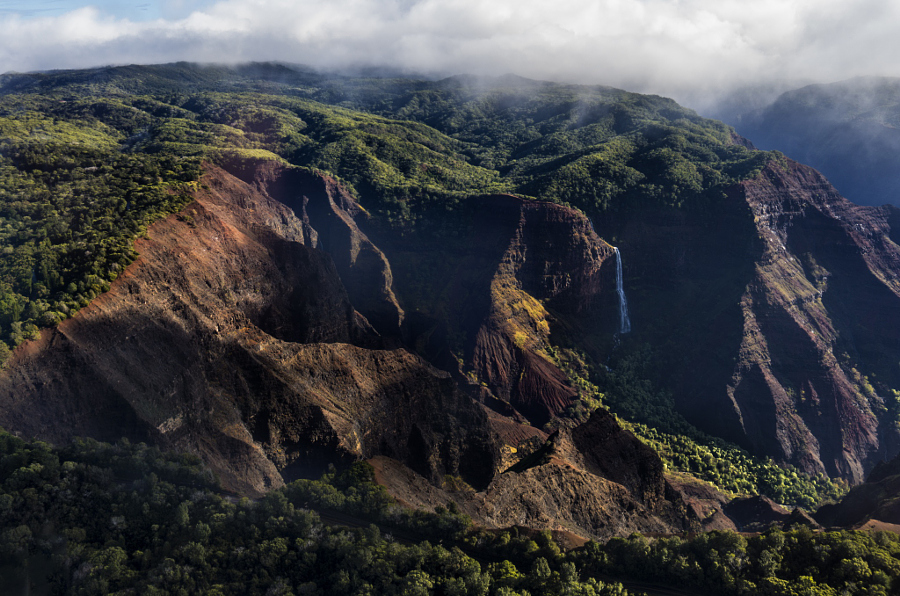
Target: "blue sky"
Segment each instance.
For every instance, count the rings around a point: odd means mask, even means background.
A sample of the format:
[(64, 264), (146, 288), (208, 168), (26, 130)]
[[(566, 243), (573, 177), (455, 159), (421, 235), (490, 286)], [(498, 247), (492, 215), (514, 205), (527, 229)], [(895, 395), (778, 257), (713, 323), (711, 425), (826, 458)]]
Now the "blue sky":
[(330, 69), (365, 66), (385, 66), (430, 74), (515, 74), (540, 79), (608, 85), (680, 98), (699, 93), (716, 94), (751, 84), (790, 81), (830, 82), (861, 75), (900, 76), (900, 0), (265, 0), (148, 0), (79, 2), (75, 0), (0, 0), (0, 73), (138, 63), (282, 61)]
[(75, 0), (0, 0), (0, 15), (17, 15), (25, 18), (41, 16), (60, 16), (86, 6), (95, 6), (104, 13), (119, 18), (123, 18), (135, 21), (146, 21), (160, 19), (176, 19), (186, 17), (191, 11), (200, 9), (212, 3), (212, 0), (156, 1), (127, 1), (99, 0), (92, 2), (86, 2)]

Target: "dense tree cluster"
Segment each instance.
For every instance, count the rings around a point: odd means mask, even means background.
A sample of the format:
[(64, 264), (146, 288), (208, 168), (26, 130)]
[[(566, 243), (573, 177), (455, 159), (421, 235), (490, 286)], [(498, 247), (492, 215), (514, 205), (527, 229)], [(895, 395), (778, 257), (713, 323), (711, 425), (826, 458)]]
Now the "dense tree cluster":
[(724, 532), (649, 540), (637, 534), (564, 552), (548, 533), (514, 528), (501, 532), (478, 529), (451, 504), (432, 513), (404, 509), (373, 481), (373, 469), (363, 462), (314, 480), (298, 480), (255, 501), (222, 495), (212, 475), (194, 456), (170, 453), (122, 440), (116, 446), (83, 439), (59, 450), (40, 442), (27, 442), (0, 431), (0, 591), (16, 594), (29, 585), (57, 594), (337, 594), (625, 595), (625, 588), (604, 578), (629, 578), (722, 595), (780, 595), (895, 594), (900, 574), (900, 538), (890, 533), (771, 531), (751, 538)]
[(613, 88), (552, 84), (511, 77), (489, 83), (467, 77), (455, 77), (422, 89), (401, 80), (391, 81), (367, 79), (351, 83), (342, 82), (343, 93), (326, 85), (309, 95), (329, 102), (340, 101), (348, 105), (395, 118), (416, 120), (467, 144), (463, 152), (482, 168), (497, 170), (518, 192), (573, 205), (594, 216), (609, 210), (621, 213), (638, 210), (649, 202), (702, 211), (721, 196), (722, 189), (757, 172), (774, 154), (750, 150), (735, 141), (731, 129), (719, 122), (706, 119), (666, 98), (636, 94)]
[(695, 477), (709, 482), (725, 491), (738, 494), (755, 494), (767, 496), (776, 502), (791, 507), (800, 507), (812, 511), (822, 504), (836, 501), (845, 495), (848, 489), (847, 485), (839, 480), (833, 480), (822, 474), (810, 476), (792, 466), (780, 465), (769, 459), (752, 456), (742, 449), (721, 440), (709, 437), (704, 440), (696, 440), (684, 435), (667, 434), (645, 425), (633, 425), (635, 434), (656, 450), (670, 470), (685, 472)]
[[(115, 446), (85, 439), (59, 451), (42, 442), (29, 443), (0, 432), (0, 589), (7, 593), (27, 591), (28, 584), (56, 594), (504, 594), (551, 594), (616, 595), (625, 593), (621, 586), (581, 577), (546, 532), (533, 539), (516, 533), (470, 535), (469, 521), (452, 509), (429, 513), (405, 511), (371, 481), (371, 468), (362, 463), (317, 481), (298, 481), (256, 502), (221, 495), (210, 473), (200, 466), (197, 457), (167, 453), (123, 441)], [(359, 528), (326, 525), (313, 509), (355, 515), (348, 520)], [(389, 530), (358, 522), (369, 518)]]
[[(620, 423), (657, 452), (670, 471), (682, 472), (708, 482), (725, 492), (743, 495), (763, 495), (789, 507), (799, 507), (812, 511), (822, 504), (839, 500), (849, 489), (841, 480), (833, 480), (822, 474), (811, 476), (791, 466), (778, 464), (770, 459), (754, 456), (735, 445), (702, 432), (695, 428), (676, 411), (671, 396), (648, 379), (650, 356), (649, 347), (645, 346), (618, 354), (614, 368), (589, 367), (587, 357), (573, 350), (554, 350), (553, 354), (578, 391), (580, 396), (564, 415), (579, 421), (586, 420), (592, 410), (602, 406), (608, 407), (621, 418)], [(591, 372), (598, 369), (602, 372), (591, 377)]]
[(591, 543), (571, 557), (580, 564), (582, 572), (590, 574), (615, 573), (694, 589), (701, 593), (723, 596), (831, 596), (857, 594), (871, 596), (894, 594), (900, 589), (900, 538), (893, 532), (868, 533), (847, 531), (814, 533), (804, 526), (788, 531), (773, 529), (757, 536), (747, 537), (731, 532), (713, 532), (686, 539), (677, 537), (649, 540), (636, 534), (628, 538), (614, 538), (604, 545)]

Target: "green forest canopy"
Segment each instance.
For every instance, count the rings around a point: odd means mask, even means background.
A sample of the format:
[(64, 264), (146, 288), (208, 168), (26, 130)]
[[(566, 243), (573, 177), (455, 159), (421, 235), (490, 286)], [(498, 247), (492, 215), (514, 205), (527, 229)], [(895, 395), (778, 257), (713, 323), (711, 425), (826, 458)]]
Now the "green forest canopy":
[[(255, 502), (223, 496), (212, 474), (193, 456), (166, 452), (122, 440), (116, 446), (83, 439), (59, 450), (40, 442), (26, 442), (0, 430), (0, 589), (6, 593), (28, 592), (26, 585), (50, 594), (388, 594), (524, 596), (528, 594), (626, 595), (623, 586), (608, 579), (651, 581), (700, 594), (792, 596), (854, 594), (871, 596), (895, 594), (900, 580), (900, 537), (890, 532), (811, 532), (803, 527), (787, 531), (773, 530), (749, 538), (729, 531), (652, 540), (635, 535), (564, 552), (547, 531), (538, 533), (516, 528), (496, 533), (478, 529), (451, 504), (432, 513), (403, 509), (373, 480), (374, 470), (363, 461), (342, 472), (325, 474), (320, 480), (298, 480)], [(338, 516), (338, 526), (322, 523)]]

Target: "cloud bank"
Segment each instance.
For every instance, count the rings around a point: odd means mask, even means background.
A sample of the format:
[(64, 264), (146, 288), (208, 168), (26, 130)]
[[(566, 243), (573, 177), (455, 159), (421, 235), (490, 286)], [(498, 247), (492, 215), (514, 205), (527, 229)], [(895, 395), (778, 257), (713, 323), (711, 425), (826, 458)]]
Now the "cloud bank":
[(0, 72), (89, 67), (108, 64), (158, 63), (182, 60), (207, 62), (278, 61), (301, 63), (325, 69), (382, 66), (433, 74), (515, 74), (540, 79), (601, 84), (680, 97), (706, 91), (722, 91), (760, 82), (783, 80), (833, 81), (860, 75), (900, 76), (900, 3), (890, 0), (555, 0), (348, 0), (222, 0), (178, 18), (137, 21), (113, 17), (99, 9), (86, 7), (56, 17), (0, 15)]

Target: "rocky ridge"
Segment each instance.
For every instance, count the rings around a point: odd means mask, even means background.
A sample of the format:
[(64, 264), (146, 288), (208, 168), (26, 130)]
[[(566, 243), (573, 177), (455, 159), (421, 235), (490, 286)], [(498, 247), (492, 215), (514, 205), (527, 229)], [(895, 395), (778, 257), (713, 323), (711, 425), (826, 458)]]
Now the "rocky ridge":
[(427, 486), (395, 462), (380, 457), (373, 460), (380, 482), (403, 501), (415, 507), (428, 509), (452, 502), (481, 525), (497, 528), (515, 525), (572, 532), (577, 535), (601, 540), (633, 532), (656, 533), (676, 533), (700, 529), (700, 521), (665, 476), (663, 464), (656, 453), (619, 425), (614, 416), (603, 410), (598, 410), (585, 422), (572, 429), (556, 431), (541, 449), (496, 477), (483, 491), (471, 492)]
[(11, 430), (59, 442), (80, 434), (114, 441), (121, 436), (200, 453), (230, 490), (256, 495), (294, 476), (320, 473), (328, 463), (388, 453), (430, 479), (459, 474), (475, 485), (489, 482), (497, 458), (484, 412), (459, 392), (451, 378), (403, 349), (383, 350), (381, 337), (351, 304), (331, 257), (308, 246), (316, 235), (315, 218), (298, 218), (290, 208), (210, 165), (194, 200), (183, 212), (155, 224), (137, 244), (141, 256), (114, 282), (112, 289), (74, 317), (20, 349), (0, 379), (0, 424)]
[[(884, 397), (865, 382), (853, 363), (862, 360), (881, 374), (880, 360), (897, 351), (895, 339), (900, 331), (900, 285), (895, 274), (900, 263), (900, 248), (890, 239), (889, 209), (858, 207), (840, 196), (818, 172), (789, 160), (781, 166), (770, 164), (758, 179), (744, 183), (740, 190), (751, 208), (764, 249), (753, 277), (740, 301), (744, 315), (744, 335), (735, 372), (728, 390), (743, 428), (757, 452), (765, 452), (764, 442), (779, 446), (775, 454), (811, 471), (822, 472), (860, 482), (874, 457), (898, 441), (889, 425), (879, 426), (879, 413), (885, 409)], [(766, 399), (768, 414), (762, 415), (759, 399)]]

